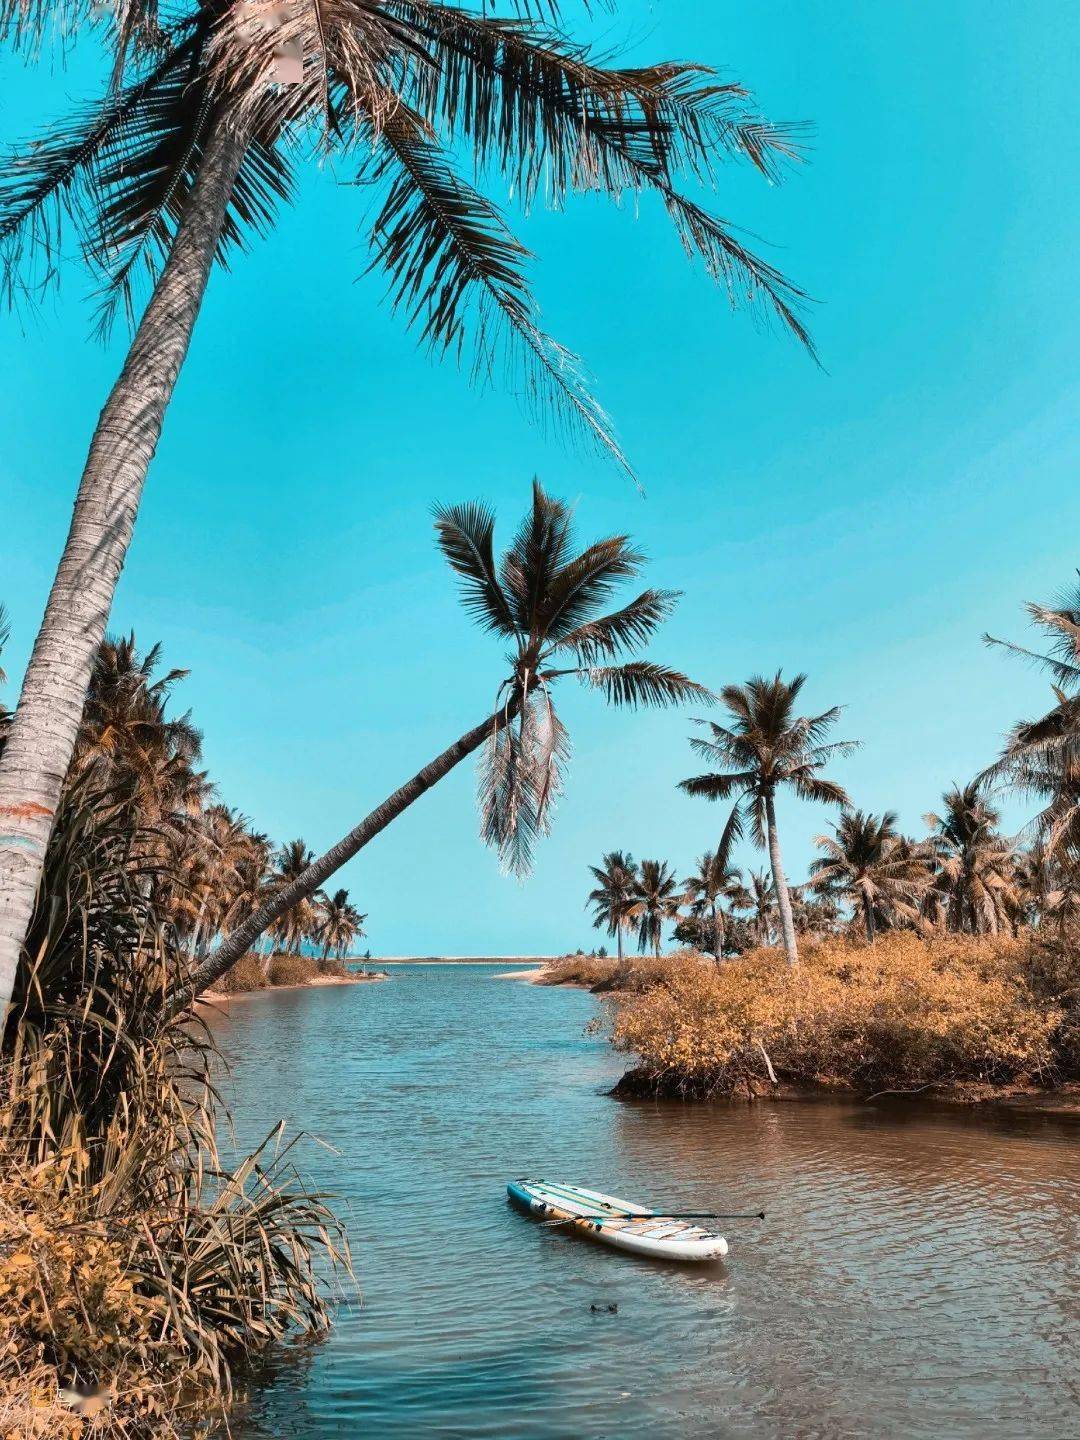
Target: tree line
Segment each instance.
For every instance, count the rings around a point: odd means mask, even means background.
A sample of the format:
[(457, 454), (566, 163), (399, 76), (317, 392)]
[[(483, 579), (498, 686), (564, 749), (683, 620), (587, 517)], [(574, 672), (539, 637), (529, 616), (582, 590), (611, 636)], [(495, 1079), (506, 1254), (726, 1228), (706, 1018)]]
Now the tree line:
[[(798, 937), (857, 931), (871, 944), (882, 930), (947, 931), (995, 935), (1049, 923), (1063, 926), (1080, 914), (1080, 583), (1053, 604), (1029, 604), (1028, 614), (1050, 643), (1041, 653), (987, 636), (983, 639), (1040, 665), (1052, 676), (1055, 705), (1042, 716), (1013, 726), (996, 761), (967, 783), (949, 788), (938, 811), (924, 816), (927, 833), (917, 838), (900, 832), (896, 812), (873, 813), (856, 807), (843, 787), (822, 772), (837, 758), (851, 753), (858, 742), (828, 738), (841, 713), (838, 707), (810, 716), (797, 714), (797, 700), (807, 677), (759, 676), (719, 691), (727, 713), (723, 722), (702, 721), (706, 733), (689, 742), (711, 768), (679, 783), (683, 793), (713, 801), (734, 801), (716, 848), (701, 856), (693, 872), (681, 881), (669, 862), (611, 851), (590, 871), (595, 884), (588, 897), (595, 924), (616, 939), (622, 963), (625, 934), (633, 934), (639, 950), (660, 954), (664, 926), (674, 925), (674, 938), (720, 958), (754, 946), (782, 943), (790, 965), (798, 962)], [(784, 871), (775, 812), (776, 793), (786, 788), (805, 801), (837, 806), (841, 812), (830, 833), (817, 835), (807, 880), (792, 887)], [(1005, 836), (994, 796), (1009, 791), (1040, 802), (1037, 811), (1017, 837)], [(769, 869), (744, 872), (732, 862), (735, 846), (747, 837), (768, 855)]]

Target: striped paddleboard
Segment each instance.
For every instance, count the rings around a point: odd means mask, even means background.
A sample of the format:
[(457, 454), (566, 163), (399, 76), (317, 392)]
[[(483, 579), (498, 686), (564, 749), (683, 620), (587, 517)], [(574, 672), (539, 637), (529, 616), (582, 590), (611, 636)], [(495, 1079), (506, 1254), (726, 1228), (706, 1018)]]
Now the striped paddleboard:
[(723, 1236), (695, 1223), (660, 1214), (609, 1195), (572, 1185), (523, 1178), (509, 1183), (506, 1189), (510, 1200), (520, 1207), (549, 1220), (566, 1220), (567, 1226), (613, 1247), (640, 1255), (686, 1261), (710, 1260), (725, 1256), (729, 1248)]

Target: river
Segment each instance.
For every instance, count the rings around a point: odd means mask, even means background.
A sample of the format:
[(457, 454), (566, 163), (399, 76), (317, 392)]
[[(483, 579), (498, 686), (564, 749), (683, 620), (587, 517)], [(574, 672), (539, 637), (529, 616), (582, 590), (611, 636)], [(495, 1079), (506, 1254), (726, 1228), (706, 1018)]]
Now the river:
[[(1080, 1325), (1077, 1214), (1080, 1132), (1057, 1123), (833, 1103), (702, 1105), (616, 1101), (604, 1093), (625, 1066), (602, 1039), (584, 1032), (598, 1002), (585, 992), (496, 980), (491, 966), (403, 966), (386, 983), (261, 995), (238, 1002), (214, 1025), (232, 1071), (224, 1087), (241, 1145), (255, 1144), (281, 1116), (340, 1152), (306, 1141), (300, 1159), (306, 1179), (333, 1194), (351, 1232), (363, 1303), (341, 1305), (329, 1340), (279, 1357), (234, 1428), (238, 1440), (423, 1437), (514, 1440), (685, 1440), (689, 1437), (848, 1440), (930, 1437), (1061, 1440), (1080, 1435)], [(564, 1179), (670, 1209), (766, 1210), (767, 1221), (730, 1223), (728, 1261), (698, 1268), (639, 1261), (531, 1221), (506, 1205), (505, 1181), (520, 1175)]]

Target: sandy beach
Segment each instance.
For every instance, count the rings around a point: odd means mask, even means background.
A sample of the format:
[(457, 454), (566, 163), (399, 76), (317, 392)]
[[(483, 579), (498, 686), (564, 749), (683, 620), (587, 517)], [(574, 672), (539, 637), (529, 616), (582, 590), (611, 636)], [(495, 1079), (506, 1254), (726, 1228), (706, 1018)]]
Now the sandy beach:
[(318, 976), (308, 981), (290, 984), (261, 986), (251, 990), (231, 993), (208, 991), (198, 997), (198, 1003), (219, 1005), (237, 1000), (244, 1000), (268, 993), (278, 993), (291, 990), (329, 987), (378, 982), (391, 977), (384, 975), (368, 975), (359, 974), (346, 977), (334, 976)]

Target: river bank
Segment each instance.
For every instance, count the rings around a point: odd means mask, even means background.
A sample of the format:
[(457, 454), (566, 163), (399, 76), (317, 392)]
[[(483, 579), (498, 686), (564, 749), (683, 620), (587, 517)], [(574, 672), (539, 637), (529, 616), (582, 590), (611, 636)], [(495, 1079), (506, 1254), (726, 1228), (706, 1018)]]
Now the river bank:
[(693, 1100), (724, 1098), (791, 1100), (841, 1097), (857, 1102), (999, 1108), (1080, 1120), (1080, 1076), (1077, 1072), (1077, 1017), (1043, 948), (1024, 941), (893, 934), (870, 946), (833, 941), (807, 945), (800, 969), (791, 970), (776, 951), (753, 951), (720, 964), (691, 950), (666, 957), (628, 960), (621, 971), (614, 959), (568, 955), (531, 977), (536, 985), (586, 987), (605, 998), (609, 1037), (616, 1050), (637, 1060), (614, 1088), (617, 1096)]

